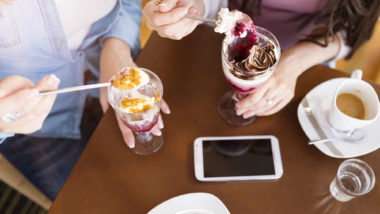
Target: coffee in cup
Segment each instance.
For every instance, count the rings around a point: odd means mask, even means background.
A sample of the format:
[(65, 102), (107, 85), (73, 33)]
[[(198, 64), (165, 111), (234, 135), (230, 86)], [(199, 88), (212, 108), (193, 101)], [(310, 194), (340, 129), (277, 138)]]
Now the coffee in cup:
[(328, 123), (337, 131), (341, 131), (343, 132), (352, 131), (356, 129), (362, 128), (376, 121), (380, 114), (380, 110), (379, 99), (376, 92), (371, 85), (361, 79), (362, 72), (359, 69), (353, 72), (350, 78), (344, 80), (336, 87), (328, 116)]
[(350, 117), (352, 117), (361, 120), (368, 120), (368, 109), (366, 105), (360, 98), (353, 94), (349, 93), (342, 93), (337, 96), (336, 103), (338, 109), (343, 113)]

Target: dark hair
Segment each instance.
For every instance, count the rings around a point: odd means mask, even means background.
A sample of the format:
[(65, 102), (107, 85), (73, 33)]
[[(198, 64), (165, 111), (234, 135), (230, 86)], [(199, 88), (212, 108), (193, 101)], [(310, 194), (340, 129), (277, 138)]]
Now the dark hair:
[[(320, 23), (324, 23), (320, 32), (313, 33), (303, 40), (301, 41), (309, 41), (325, 47), (328, 45), (328, 38), (339, 31), (345, 31), (347, 36), (346, 39), (346, 44), (352, 48), (350, 52), (346, 57), (347, 59), (351, 58), (355, 51), (366, 41), (370, 39), (377, 21), (380, 15), (380, 0), (330, 0), (330, 3), (318, 13)], [(243, 12), (246, 12), (248, 8), (256, 7), (260, 13), (260, 9), (262, 0), (244, 0), (242, 7)], [(323, 42), (316, 41), (321, 38), (325, 38)]]

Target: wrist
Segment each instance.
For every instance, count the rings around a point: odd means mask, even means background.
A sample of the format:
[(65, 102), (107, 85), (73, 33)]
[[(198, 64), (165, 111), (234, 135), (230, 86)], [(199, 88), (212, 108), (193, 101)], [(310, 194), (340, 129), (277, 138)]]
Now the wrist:
[[(100, 77), (99, 82), (107, 82), (111, 79), (113, 75), (120, 71), (124, 67), (134, 67), (137, 65), (133, 61), (131, 54), (130, 46), (125, 42), (117, 38), (110, 37), (103, 41), (104, 44), (102, 49), (100, 61)], [(109, 106), (107, 98), (107, 88), (100, 88), (100, 102), (103, 112), (107, 110)]]
[(306, 63), (302, 61), (302, 56), (297, 52), (289, 49), (285, 51), (284, 50), (281, 56), (276, 69), (278, 74), (277, 75), (283, 76), (286, 78), (292, 78), (296, 79), (307, 69), (309, 65), (305, 64)]

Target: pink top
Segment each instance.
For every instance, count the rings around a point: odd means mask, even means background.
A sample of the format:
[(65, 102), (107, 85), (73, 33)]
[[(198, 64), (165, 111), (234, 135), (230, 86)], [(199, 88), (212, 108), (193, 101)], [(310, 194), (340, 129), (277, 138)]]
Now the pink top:
[[(260, 16), (256, 8), (252, 8), (247, 11), (243, 11), (250, 15), (255, 25), (263, 27), (271, 31), (276, 36), (280, 43), (282, 51), (292, 46), (309, 34), (316, 27), (318, 19), (317, 14), (322, 8), (327, 6), (329, 0), (262, 0), (261, 8), (261, 12)], [(245, 0), (229, 0), (229, 8), (232, 9), (242, 10), (242, 5)]]

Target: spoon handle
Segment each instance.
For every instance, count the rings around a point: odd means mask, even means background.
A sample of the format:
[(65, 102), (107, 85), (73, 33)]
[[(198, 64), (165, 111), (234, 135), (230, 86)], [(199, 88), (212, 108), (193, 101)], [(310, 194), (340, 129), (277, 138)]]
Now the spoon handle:
[(38, 96), (39, 95), (41, 96), (45, 95), (58, 94), (71, 92), (78, 91), (86, 90), (91, 89), (97, 88), (106, 87), (110, 86), (112, 84), (109, 82), (105, 83), (103, 83), (95, 84), (85, 85), (72, 87), (64, 88), (56, 90), (44, 91), (39, 92)]
[(327, 139), (316, 140), (314, 141), (309, 141), (308, 145), (312, 145), (317, 144), (329, 142), (337, 138), (329, 138)]
[(197, 20), (206, 22), (210, 22), (215, 23), (216, 21), (216, 20), (211, 18), (199, 16), (190, 14), (186, 14), (185, 17), (185, 18)]
[[(191, 14), (186, 14), (185, 17), (186, 18), (200, 21), (209, 22), (215, 23), (216, 21), (216, 20), (211, 18), (199, 16)], [(157, 7), (153, 9), (153, 12), (159, 12), (158, 8)]]

